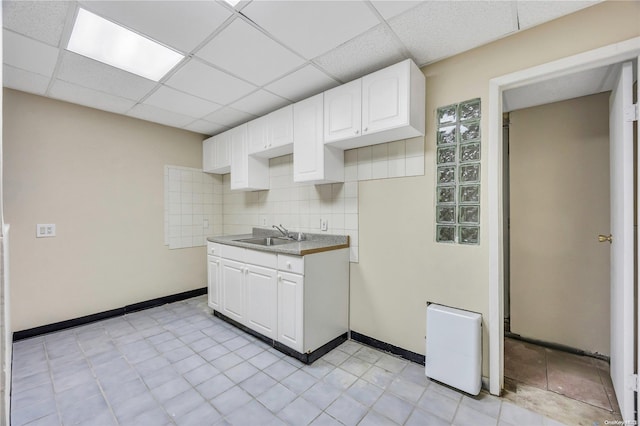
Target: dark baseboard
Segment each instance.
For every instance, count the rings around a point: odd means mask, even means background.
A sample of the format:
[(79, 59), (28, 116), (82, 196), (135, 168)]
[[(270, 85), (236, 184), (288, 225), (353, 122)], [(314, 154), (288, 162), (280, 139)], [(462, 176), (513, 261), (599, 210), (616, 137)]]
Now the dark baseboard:
[(213, 315), (221, 319), (264, 342), (277, 350), (306, 364), (311, 364), (347, 340), (347, 334), (346, 332), (330, 341), (319, 348), (309, 353), (301, 353), (275, 340), (269, 338), (255, 331), (215, 310), (214, 309)]
[(529, 343), (539, 346), (583, 356), (587, 356), (606, 361), (610, 363), (610, 357), (601, 354), (595, 353), (590, 352), (564, 345), (555, 343), (547, 342), (535, 339), (524, 337), (518, 334), (509, 332), (505, 332), (504, 336), (511, 339), (518, 340)]
[(202, 295), (207, 293), (207, 287), (197, 289), (158, 298), (136, 303), (115, 309), (85, 316), (19, 331), (13, 333), (13, 342), (41, 335), (87, 324), (111, 318), (116, 317), (154, 307), (183, 300)]
[(410, 361), (423, 365), (425, 365), (425, 356), (387, 343), (351, 330), (351, 339), (358, 342), (362, 343), (380, 350), (392, 353)]

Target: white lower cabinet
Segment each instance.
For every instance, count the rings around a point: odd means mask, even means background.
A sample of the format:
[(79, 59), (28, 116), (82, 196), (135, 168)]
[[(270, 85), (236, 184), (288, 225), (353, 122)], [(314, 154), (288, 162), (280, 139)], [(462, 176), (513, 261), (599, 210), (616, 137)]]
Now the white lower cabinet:
[(221, 262), (221, 313), (230, 318), (242, 324), (245, 324), (245, 305), (244, 301), (245, 297), (245, 287), (244, 283), (245, 271), (245, 264), (240, 262), (223, 258)]
[(278, 310), (277, 314), (278, 320), (278, 341), (302, 353), (304, 348), (303, 335), (303, 313), (304, 277), (301, 275), (282, 272), (278, 272)]
[(276, 270), (253, 265), (247, 265), (245, 286), (246, 290), (246, 326), (262, 334), (271, 339), (277, 339), (277, 319), (278, 321), (277, 302), (278, 293), (277, 282), (277, 274)]
[(208, 243), (209, 306), (226, 317), (302, 354), (310, 353), (348, 331), (349, 266), (349, 249), (334, 250), (302, 256), (283, 255), (225, 245)]

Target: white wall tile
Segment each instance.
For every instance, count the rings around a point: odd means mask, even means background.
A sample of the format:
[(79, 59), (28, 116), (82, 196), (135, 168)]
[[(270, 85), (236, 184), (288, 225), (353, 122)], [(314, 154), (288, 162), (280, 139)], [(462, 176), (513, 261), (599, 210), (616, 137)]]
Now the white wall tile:
[[(165, 244), (168, 244), (170, 249), (193, 247), (206, 245), (206, 237), (222, 233), (222, 201), (222, 177), (205, 174), (202, 170), (175, 166), (165, 166), (165, 215), (166, 219), (165, 230)], [(205, 217), (209, 222), (209, 226), (205, 228), (204, 223)]]

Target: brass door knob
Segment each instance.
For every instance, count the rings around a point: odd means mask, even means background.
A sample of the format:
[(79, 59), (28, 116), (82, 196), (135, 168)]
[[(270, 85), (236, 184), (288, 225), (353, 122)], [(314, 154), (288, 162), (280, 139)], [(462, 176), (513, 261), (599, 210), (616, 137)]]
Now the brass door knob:
[(603, 235), (602, 234), (598, 236), (598, 241), (600, 242), (604, 242), (609, 241), (607, 242), (612, 243), (612, 236), (611, 234), (607, 235), (609, 236)]

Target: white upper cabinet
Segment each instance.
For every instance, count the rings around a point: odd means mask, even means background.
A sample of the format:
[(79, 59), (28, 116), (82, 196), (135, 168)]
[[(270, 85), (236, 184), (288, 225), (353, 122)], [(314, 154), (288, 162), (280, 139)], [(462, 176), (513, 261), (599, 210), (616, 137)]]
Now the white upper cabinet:
[(244, 124), (231, 130), (230, 145), (231, 145), (230, 190), (260, 190), (269, 188), (269, 167), (267, 158), (256, 158), (248, 154), (248, 125)]
[(249, 129), (249, 154), (261, 157), (272, 158), (293, 153), (293, 105), (289, 105), (260, 118), (254, 120), (248, 123)]
[(268, 121), (268, 147), (272, 154), (271, 157), (274, 157), (289, 154), (293, 152), (293, 105), (289, 105), (267, 115)]
[(203, 172), (222, 174), (229, 173), (230, 169), (230, 142), (231, 130), (217, 135), (203, 141)]
[(268, 135), (267, 116), (262, 116), (247, 123), (248, 139), (248, 150), (249, 154), (253, 154), (261, 152), (268, 148)]
[(293, 108), (294, 128), (294, 152), (293, 156), (294, 182), (310, 182), (317, 183), (344, 182), (344, 152), (340, 149), (333, 147), (324, 144), (323, 107), (323, 93), (294, 104)]
[[(352, 82), (326, 92), (328, 96), (325, 114), (325, 143), (345, 149), (365, 146), (425, 135), (425, 77), (416, 65), (409, 59), (368, 75)], [(358, 116), (356, 94), (358, 83), (361, 91), (360, 106), (360, 113)]]
[(358, 137), (361, 135), (362, 102), (362, 80), (358, 79), (351, 82), (327, 91), (324, 94), (324, 141), (327, 143)]

